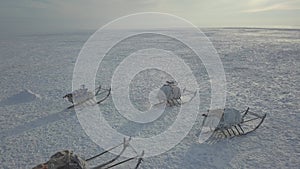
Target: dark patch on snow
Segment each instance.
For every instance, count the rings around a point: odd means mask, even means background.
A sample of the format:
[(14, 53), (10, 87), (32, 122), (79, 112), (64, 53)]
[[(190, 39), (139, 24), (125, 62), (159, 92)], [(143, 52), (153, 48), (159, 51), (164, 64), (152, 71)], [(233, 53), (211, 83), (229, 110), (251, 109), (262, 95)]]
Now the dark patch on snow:
[(36, 94), (29, 90), (26, 89), (22, 91), (5, 99), (0, 101), (0, 106), (16, 105), (17, 104), (26, 103), (31, 102), (41, 97), (37, 94)]
[(75, 115), (75, 111), (73, 110), (68, 110), (66, 109), (59, 112), (51, 114), (47, 116), (39, 118), (35, 120), (24, 124), (11, 129), (10, 129), (3, 131), (0, 132), (0, 140), (10, 136), (14, 136), (22, 133), (26, 131), (32, 130), (39, 127), (44, 126), (45, 126), (59, 120), (63, 120), (64, 119), (69, 118)]

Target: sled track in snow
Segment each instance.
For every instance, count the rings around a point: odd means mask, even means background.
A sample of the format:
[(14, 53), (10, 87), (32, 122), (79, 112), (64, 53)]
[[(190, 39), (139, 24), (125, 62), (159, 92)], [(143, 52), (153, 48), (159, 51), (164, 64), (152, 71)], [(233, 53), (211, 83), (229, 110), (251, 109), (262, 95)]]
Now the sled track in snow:
[[(106, 93), (105, 97), (98, 101), (95, 98), (87, 100), (85, 102), (77, 104), (74, 104), (61, 111), (54, 113), (44, 117), (39, 118), (30, 122), (24, 124), (11, 129), (5, 130), (0, 133), (0, 139), (1, 141), (6, 138), (20, 134), (26, 131), (29, 131), (39, 127), (44, 126), (57, 121), (60, 120), (72, 117), (76, 114), (74, 108), (76, 106), (82, 107), (83, 106), (93, 106), (101, 104), (104, 101), (110, 96), (111, 90), (112, 89), (104, 89), (104, 91), (96, 94), (99, 95)], [(98, 89), (97, 87), (98, 93), (101, 89), (100, 85)]]
[(0, 139), (2, 140), (8, 137), (9, 137), (21, 134), (21, 133), (32, 130), (36, 128), (50, 124), (56, 121), (72, 117), (73, 116), (76, 114), (74, 110), (74, 109), (65, 109), (59, 112), (55, 113), (54, 113), (44, 117), (39, 118), (35, 120), (13, 128), (6, 130), (0, 133)]

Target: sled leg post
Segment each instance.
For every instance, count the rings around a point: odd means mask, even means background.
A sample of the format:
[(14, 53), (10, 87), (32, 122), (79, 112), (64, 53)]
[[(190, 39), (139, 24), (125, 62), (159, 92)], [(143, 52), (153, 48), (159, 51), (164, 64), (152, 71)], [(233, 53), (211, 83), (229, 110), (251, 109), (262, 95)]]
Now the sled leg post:
[(229, 129), (232, 131), (233, 135), (237, 136), (235, 135), (237, 135), (233, 129), (231, 128)]
[(231, 136), (232, 136), (229, 130), (227, 128), (226, 130), (230, 137)]
[(238, 126), (241, 130), (243, 134), (245, 133), (243, 129), (239, 123)]
[(97, 96), (101, 90), (101, 84), (96, 90), (95, 96)]
[(225, 132), (223, 131), (225, 130), (221, 130), (221, 131), (225, 137), (226, 139), (227, 137), (227, 136)]
[(217, 132), (217, 130), (213, 132), (211, 136), (211, 138), (215, 138), (217, 135), (218, 130)]
[(248, 107), (242, 117), (243, 120), (244, 118), (248, 113), (250, 108)]
[(142, 153), (138, 159), (138, 161), (134, 169), (138, 169), (138, 168), (143, 160), (144, 152), (143, 150)]
[(239, 135), (241, 134), (237, 127), (238, 126), (234, 126), (237, 131)]

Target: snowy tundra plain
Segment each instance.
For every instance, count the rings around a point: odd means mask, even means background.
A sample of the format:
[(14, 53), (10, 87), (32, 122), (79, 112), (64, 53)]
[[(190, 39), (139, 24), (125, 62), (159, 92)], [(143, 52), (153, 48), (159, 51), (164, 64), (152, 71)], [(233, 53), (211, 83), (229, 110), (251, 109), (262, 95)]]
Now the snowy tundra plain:
[[(261, 127), (249, 135), (222, 140), (213, 144), (199, 144), (197, 136), (203, 118), (199, 116), (191, 131), (180, 143), (170, 150), (158, 156), (145, 158), (140, 168), (170, 169), (181, 168), (185, 169), (256, 168), (300, 168), (300, 75), (300, 30), (286, 29), (231, 28), (215, 29), (211, 28), (202, 30), (211, 41), (216, 49), (222, 61), (226, 76), (226, 107), (235, 108), (242, 110), (250, 107), (253, 112), (267, 113), (267, 117)], [(30, 168), (47, 160), (51, 155), (60, 150), (71, 149), (84, 158), (90, 157), (104, 150), (92, 141), (85, 133), (79, 123), (74, 111), (62, 111), (71, 104), (61, 98), (72, 89), (72, 74), (78, 54), (85, 42), (93, 32), (88, 32), (22, 35), (0, 39), (0, 88), (0, 126), (1, 130), (0, 159), (0, 168), (7, 169), (19, 169)], [(164, 114), (155, 121), (145, 125), (132, 123), (120, 115), (113, 107), (112, 99), (108, 98), (101, 106), (105, 118), (114, 129), (126, 135), (146, 137), (158, 134), (170, 126), (176, 117), (176, 108), (167, 110)], [(137, 75), (131, 83), (130, 92), (130, 99), (138, 109), (144, 110), (147, 106), (148, 87), (158, 86), (163, 84), (168, 75), (160, 74), (154, 70), (150, 70)], [(200, 108), (203, 112), (209, 107), (210, 91), (210, 84), (203, 66), (199, 74), (201, 104)], [(109, 88), (110, 84), (108, 75), (100, 73), (109, 68), (115, 61), (108, 58), (102, 69), (98, 71), (96, 81)], [(182, 36), (193, 39), (193, 35), (188, 31), (182, 31)], [(166, 41), (158, 39), (153, 39), (162, 45), (169, 45)], [(146, 78), (156, 79), (156, 83), (149, 85)], [(127, 168), (135, 163), (120, 165), (119, 168)], [(123, 44), (124, 50), (135, 44)], [(101, 161), (97, 160), (90, 164), (95, 165)]]

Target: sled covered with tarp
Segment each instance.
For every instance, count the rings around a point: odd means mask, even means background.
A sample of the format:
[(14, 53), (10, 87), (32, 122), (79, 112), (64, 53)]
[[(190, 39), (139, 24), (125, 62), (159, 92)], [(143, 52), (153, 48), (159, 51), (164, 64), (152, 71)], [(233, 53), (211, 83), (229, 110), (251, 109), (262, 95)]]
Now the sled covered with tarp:
[[(85, 85), (82, 85), (81, 88), (74, 91), (63, 96), (63, 98), (68, 100), (68, 101), (72, 103), (72, 105), (67, 108), (69, 109), (79, 105), (94, 105), (99, 104), (108, 98), (111, 92), (111, 88), (107, 89), (101, 87), (101, 85), (94, 90), (95, 91), (89, 91), (86, 87), (85, 89)], [(100, 98), (98, 101), (96, 98), (96, 97)]]
[[(129, 162), (130, 161), (135, 161), (135, 165), (129, 168), (131, 168), (138, 169), (143, 159), (144, 152), (141, 152), (139, 155), (136, 151), (130, 144), (130, 142), (131, 138), (127, 139), (125, 137), (123, 141), (121, 144), (117, 145), (90, 158), (86, 159), (84, 159), (73, 153), (73, 151), (67, 150), (60, 151), (56, 153), (50, 157), (49, 161), (46, 162), (38, 165), (32, 168), (33, 169), (108, 169), (112, 168), (112, 169)], [(100, 158), (112, 150), (118, 148), (121, 147), (119, 154), (114, 157), (113, 158), (103, 162), (101, 164), (94, 166), (89, 166), (89, 162), (97, 158)], [(135, 156), (121, 160), (120, 159), (121, 155), (129, 148), (131, 148), (136, 154)]]
[(225, 138), (244, 135), (248, 134), (254, 131), (261, 126), (266, 116), (266, 114), (260, 114), (252, 112), (249, 107), (244, 111), (240, 111), (232, 108), (223, 109), (209, 110), (206, 114), (202, 114), (204, 117), (202, 124), (202, 127), (201, 132), (199, 135), (199, 141), (204, 141), (201, 139), (208, 139), (208, 137), (211, 139), (221, 138)]
[(195, 98), (196, 94), (197, 91), (190, 91), (184, 88), (182, 91), (178, 86), (178, 83), (175, 81), (166, 81), (166, 82), (160, 89), (157, 96), (158, 101), (159, 102), (154, 105), (165, 104), (168, 106), (175, 106), (183, 104), (189, 102), (193, 99)]

